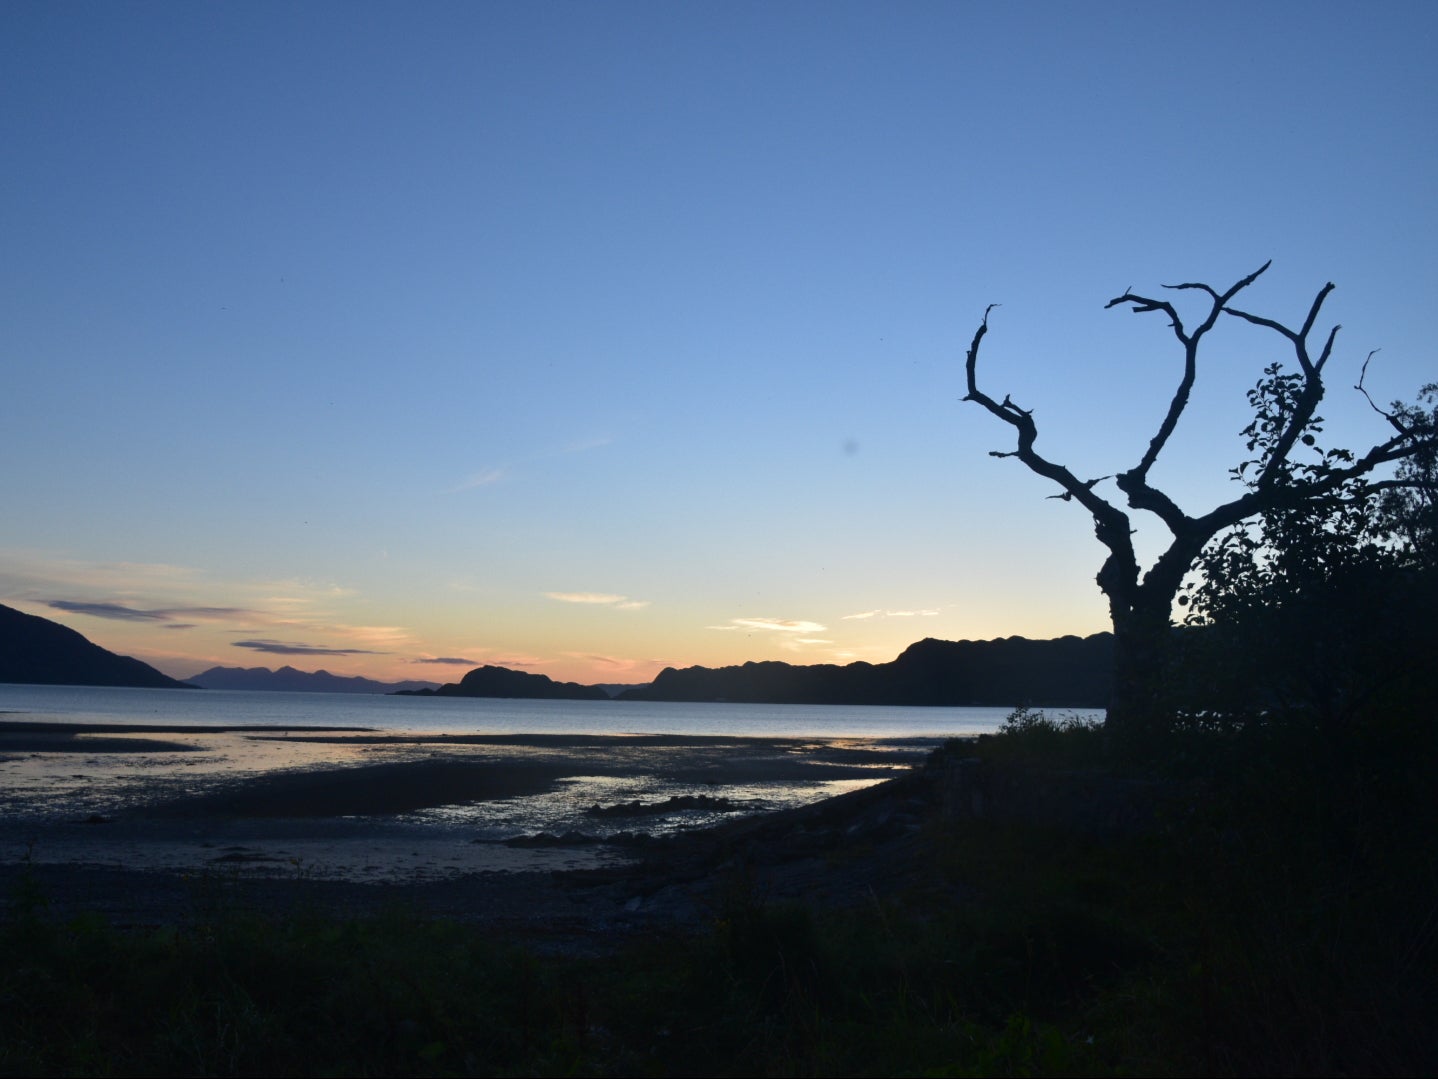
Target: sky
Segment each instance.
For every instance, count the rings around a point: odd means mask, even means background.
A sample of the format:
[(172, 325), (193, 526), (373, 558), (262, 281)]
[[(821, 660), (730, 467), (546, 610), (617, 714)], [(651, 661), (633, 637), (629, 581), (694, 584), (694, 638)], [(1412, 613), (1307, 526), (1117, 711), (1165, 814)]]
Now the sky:
[[(1012, 433), (964, 397), (963, 352), (990, 303), (980, 385), (1035, 411), (1042, 451), (1087, 477), (1131, 467), (1152, 437), (1180, 374), (1178, 346), (1162, 318), (1103, 307), (1114, 296), (1189, 280), (1225, 288), (1272, 259), (1244, 306), (1295, 327), (1329, 280), (1321, 327), (1342, 323), (1323, 410), (1329, 442), (1362, 449), (1387, 436), (1383, 421), (1352, 388), (1371, 349), (1366, 387), (1384, 404), (1438, 379), (1430, 324), (1438, 283), (1438, 4), (1291, 2), (1133, 7), (1049, 3), (7, 3), (0, 13), (0, 600), (184, 678), (218, 663), (450, 681), (487, 662), (584, 682), (645, 682), (666, 665), (890, 660), (914, 640), (1086, 634), (1108, 628), (1090, 520), (1011, 458)], [(1248, 388), (1291, 351), (1274, 335), (1230, 318), (1207, 339), (1192, 407), (1152, 477), (1192, 514), (1234, 496)], [(1137, 517), (1139, 551), (1162, 550), (1162, 525)]]

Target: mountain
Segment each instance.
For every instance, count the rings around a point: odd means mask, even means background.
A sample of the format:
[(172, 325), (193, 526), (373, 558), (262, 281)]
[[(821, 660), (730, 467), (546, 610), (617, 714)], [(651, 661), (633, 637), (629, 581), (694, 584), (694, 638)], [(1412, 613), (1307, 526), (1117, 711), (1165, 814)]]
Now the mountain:
[(287, 665), (274, 672), (265, 667), (247, 668), (216, 666), (191, 677), (189, 681), (204, 688), (231, 690), (386, 694), (402, 691), (431, 690), (437, 687), (437, 682), (411, 680), (389, 683), (358, 676), (337, 676), (324, 670), (304, 672)]
[(167, 676), (139, 660), (110, 652), (91, 642), (77, 632), (55, 622), (0, 605), (0, 682), (16, 683), (171, 688), (195, 688)]
[(1021, 637), (955, 642), (926, 639), (913, 644), (890, 664), (794, 665), (773, 660), (714, 669), (699, 666), (682, 669), (665, 668), (650, 685), (620, 693), (621, 700), (837, 704), (980, 706), (1105, 707), (1111, 684), (1112, 634), (1102, 633), (1083, 638), (1068, 636), (1051, 640), (1030, 640)]
[(628, 690), (636, 688), (643, 688), (650, 683), (595, 683), (592, 687), (603, 690), (609, 698), (613, 698), (617, 697), (622, 693)]
[(611, 699), (609, 694), (599, 687), (555, 682), (545, 675), (522, 672), (495, 666), (485, 666), (469, 671), (458, 684), (448, 683), (435, 690), (420, 690), (408, 695), (545, 699), (606, 700)]

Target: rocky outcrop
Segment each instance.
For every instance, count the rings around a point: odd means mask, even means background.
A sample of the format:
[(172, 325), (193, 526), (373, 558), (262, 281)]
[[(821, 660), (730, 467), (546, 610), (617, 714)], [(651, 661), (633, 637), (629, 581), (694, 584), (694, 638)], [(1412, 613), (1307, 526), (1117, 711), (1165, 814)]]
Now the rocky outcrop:
[(433, 691), (422, 690), (401, 695), (540, 699), (609, 700), (610, 695), (598, 687), (555, 682), (546, 676), (488, 665), (470, 671), (458, 684), (448, 683)]

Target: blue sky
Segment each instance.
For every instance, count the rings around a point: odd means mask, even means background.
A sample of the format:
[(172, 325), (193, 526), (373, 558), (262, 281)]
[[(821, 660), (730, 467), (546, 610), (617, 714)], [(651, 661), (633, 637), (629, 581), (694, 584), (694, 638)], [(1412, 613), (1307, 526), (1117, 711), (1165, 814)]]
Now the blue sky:
[[(1335, 442), (1367, 446), (1384, 426), (1350, 388), (1366, 353), (1381, 347), (1368, 380), (1378, 399), (1408, 398), (1438, 374), (1426, 325), (1437, 290), (1435, 5), (1278, 3), (1133, 9), (1057, 4), (8, 4), (0, 9), (0, 364), (0, 599), (183, 676), (218, 662), (444, 679), (492, 661), (585, 681), (642, 681), (667, 664), (890, 659), (913, 639), (1089, 633), (1106, 627), (1090, 522), (1014, 462), (987, 457), (1010, 436), (962, 395), (962, 354), (986, 305), (997, 301), (982, 368), (987, 389), (1035, 409), (1045, 450), (1083, 474), (1112, 474), (1142, 452), (1178, 375), (1178, 353), (1160, 320), (1102, 308), (1116, 294), (1189, 279), (1227, 286), (1271, 258), (1275, 264), (1246, 296), (1248, 308), (1297, 325), (1325, 281), (1337, 282), (1323, 322), (1344, 324), (1324, 410)], [(1237, 321), (1212, 337), (1189, 420), (1155, 473), (1195, 513), (1229, 494), (1248, 389), (1281, 349)], [(1149, 553), (1162, 532), (1142, 521)]]

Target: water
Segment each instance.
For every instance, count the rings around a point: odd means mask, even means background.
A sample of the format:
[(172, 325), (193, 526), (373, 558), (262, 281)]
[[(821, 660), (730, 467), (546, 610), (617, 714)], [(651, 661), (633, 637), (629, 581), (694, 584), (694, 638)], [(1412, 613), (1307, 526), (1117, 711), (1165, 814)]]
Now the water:
[(178, 724), (202, 726), (331, 727), (363, 727), (387, 732), (649, 734), (902, 739), (965, 736), (995, 731), (1010, 708), (793, 705), (719, 703), (521, 700), (481, 698), (425, 698), (378, 695), (52, 686), (0, 684), (0, 719), (108, 724)]
[[(523, 700), (205, 690), (199, 691), (2, 684), (0, 688), (0, 862), (26, 860), (192, 871), (243, 861), (247, 872), (271, 873), (302, 864), (307, 874), (353, 880), (413, 880), (476, 872), (568, 869), (609, 863), (627, 855), (597, 844), (543, 849), (510, 848), (504, 841), (523, 836), (581, 833), (598, 840), (633, 829), (657, 835), (706, 826), (732, 816), (800, 805), (881, 781), (915, 765), (942, 739), (994, 731), (1009, 709)], [(546, 765), (563, 773), (556, 783), (528, 795), (441, 800), (410, 812), (385, 814), (361, 808), (296, 819), (201, 813), (178, 819), (148, 815), (145, 807), (241, 788), (262, 789), (280, 773), (322, 773), (436, 761), (462, 762), (501, 774)], [(640, 817), (596, 818), (591, 805), (646, 804), (701, 795), (725, 800), (722, 809), (680, 809)], [(101, 729), (65, 738), (2, 730), (4, 722), (85, 723)], [(159, 730), (105, 734), (103, 727), (145, 725)], [(677, 736), (630, 741), (624, 735)], [(574, 734), (578, 739), (525, 737)]]

